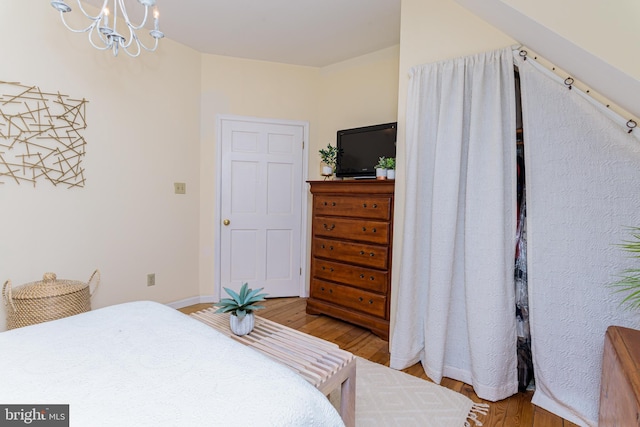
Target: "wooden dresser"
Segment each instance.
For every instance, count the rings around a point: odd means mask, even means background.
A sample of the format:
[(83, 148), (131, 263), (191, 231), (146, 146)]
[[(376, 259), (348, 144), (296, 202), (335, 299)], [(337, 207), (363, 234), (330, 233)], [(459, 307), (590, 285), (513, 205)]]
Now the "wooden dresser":
[(602, 371), (599, 416), (598, 426), (602, 427), (619, 426), (640, 426), (640, 331), (633, 329), (615, 326), (611, 326), (606, 330)]
[(310, 296), (307, 303), (307, 313), (328, 315), (366, 328), (387, 341), (389, 336), (391, 266), (392, 256), (394, 180), (348, 180), (344, 181), (310, 181), (313, 198)]

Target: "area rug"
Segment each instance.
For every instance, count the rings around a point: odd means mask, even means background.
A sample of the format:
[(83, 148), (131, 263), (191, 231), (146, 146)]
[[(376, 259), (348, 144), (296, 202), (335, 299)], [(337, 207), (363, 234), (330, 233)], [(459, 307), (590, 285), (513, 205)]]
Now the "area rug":
[[(391, 427), (395, 426), (410, 427), (463, 427), (482, 426), (479, 416), (488, 414), (488, 405), (474, 403), (466, 396), (433, 383), (356, 356), (356, 427)], [(207, 317), (206, 313), (213, 313), (212, 308), (190, 315), (194, 318), (219, 330), (221, 324), (219, 319)], [(330, 393), (329, 399), (337, 410), (340, 403), (340, 388)], [(285, 326), (276, 325), (281, 329), (291, 330)], [(262, 318), (261, 322), (270, 322)]]
[[(475, 403), (465, 396), (449, 389), (416, 377), (358, 357), (357, 361), (356, 388), (356, 427), (390, 427), (395, 426), (410, 427), (448, 427), (481, 426), (480, 418), (488, 413), (488, 405)], [(329, 395), (334, 407), (339, 404), (339, 389)]]

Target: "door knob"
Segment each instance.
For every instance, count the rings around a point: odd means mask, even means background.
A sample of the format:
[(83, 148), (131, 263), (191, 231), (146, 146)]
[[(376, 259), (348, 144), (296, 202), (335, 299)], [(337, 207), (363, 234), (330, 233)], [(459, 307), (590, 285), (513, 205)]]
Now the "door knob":
[(230, 220), (228, 219), (224, 219), (223, 222), (224, 225), (227, 226), (230, 224)]

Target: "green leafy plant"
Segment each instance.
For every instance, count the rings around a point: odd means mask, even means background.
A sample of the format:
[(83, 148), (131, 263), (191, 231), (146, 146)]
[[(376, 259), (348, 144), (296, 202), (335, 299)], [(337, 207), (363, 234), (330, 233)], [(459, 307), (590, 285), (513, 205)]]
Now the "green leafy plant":
[[(621, 303), (631, 309), (640, 309), (640, 269), (635, 268), (624, 270), (619, 280), (610, 285), (614, 290), (614, 292), (627, 294)], [(631, 254), (632, 258), (640, 259), (640, 227), (630, 227), (632, 239), (623, 241), (623, 243), (617, 245), (625, 251)]]
[(337, 147), (331, 146), (329, 143), (325, 149), (320, 149), (319, 152), (322, 162), (334, 169), (337, 163), (338, 150)]
[(378, 163), (374, 166), (377, 169), (387, 169), (386, 164), (387, 164), (387, 160), (386, 157), (382, 156), (384, 157), (379, 157)]
[(224, 288), (231, 298), (224, 298), (220, 300), (221, 301), (213, 305), (218, 308), (215, 313), (224, 313), (229, 312), (241, 319), (256, 310), (266, 308), (263, 306), (255, 304), (265, 300), (266, 293), (260, 294), (260, 293), (264, 288), (253, 290), (248, 287), (248, 283), (244, 283), (240, 290), (239, 294), (228, 288)]
[(396, 159), (394, 158), (386, 158), (385, 161), (385, 168), (389, 170), (395, 170), (396, 164)]

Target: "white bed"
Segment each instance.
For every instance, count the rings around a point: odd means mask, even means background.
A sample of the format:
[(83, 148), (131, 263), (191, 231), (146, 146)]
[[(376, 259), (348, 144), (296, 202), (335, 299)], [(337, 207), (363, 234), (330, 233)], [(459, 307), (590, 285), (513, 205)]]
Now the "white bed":
[(0, 404), (70, 404), (70, 426), (226, 426), (233, 425), (256, 426), (344, 426), (340, 416), (323, 394), (296, 374), (259, 353), (221, 334), (213, 329), (173, 309), (154, 302), (142, 301), (111, 306), (63, 319), (0, 333)]

